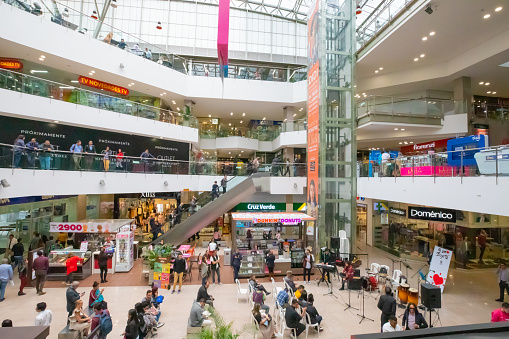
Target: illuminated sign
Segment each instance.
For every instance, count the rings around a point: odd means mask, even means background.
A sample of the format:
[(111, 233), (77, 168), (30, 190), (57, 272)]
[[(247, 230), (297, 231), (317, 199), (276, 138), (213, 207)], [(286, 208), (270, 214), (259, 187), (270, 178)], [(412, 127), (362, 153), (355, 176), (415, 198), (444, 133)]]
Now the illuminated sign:
[(279, 218), (281, 219), (273, 218), (253, 218), (253, 222), (254, 224), (261, 223), (278, 223), (278, 222), (284, 225), (297, 225), (301, 223), (303, 219), (299, 218)]
[(0, 68), (7, 69), (21, 69), (23, 68), (23, 64), (19, 61), (14, 59), (0, 59)]
[(97, 80), (86, 77), (80, 76), (78, 79), (79, 83), (83, 85), (91, 87), (108, 91), (119, 94), (125, 95), (129, 95), (129, 90), (112, 84), (107, 83)]

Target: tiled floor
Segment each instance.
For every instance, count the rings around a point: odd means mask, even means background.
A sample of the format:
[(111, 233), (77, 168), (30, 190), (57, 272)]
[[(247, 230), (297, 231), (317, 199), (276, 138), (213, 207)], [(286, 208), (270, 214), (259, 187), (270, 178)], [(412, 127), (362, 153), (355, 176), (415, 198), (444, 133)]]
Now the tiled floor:
[[(498, 297), (498, 287), (493, 270), (451, 270), (448, 282), (442, 297), (441, 321), (443, 326), (473, 323), (490, 322), (490, 312), (501, 305), (493, 300)], [(351, 309), (344, 311), (345, 303), (348, 299), (348, 291), (338, 291), (339, 283), (334, 280), (334, 291), (338, 299), (322, 295), (328, 291), (323, 284), (318, 288), (315, 282), (305, 288), (315, 295), (315, 305), (324, 318), (323, 325), (325, 331), (321, 333), (320, 338), (349, 338), (351, 334), (377, 332), (380, 327), (379, 319), (380, 313), (376, 307), (378, 293), (365, 294), (365, 315), (375, 321), (366, 320), (359, 324), (360, 318), (357, 310)], [(53, 312), (53, 320), (50, 338), (57, 338), (58, 331), (66, 325), (65, 296), (65, 286), (47, 287), (45, 296), (36, 296), (34, 289), (26, 289), (27, 295), (20, 297), (16, 295), (18, 289), (8, 287), (5, 301), (0, 304), (0, 320), (11, 318), (15, 326), (31, 325), (36, 314), (34, 309), (37, 302), (45, 301)], [(166, 290), (160, 292), (166, 297), (162, 307), (162, 321), (167, 323), (160, 330), (159, 338), (185, 338), (187, 321), (192, 301), (196, 296), (199, 285), (189, 285), (183, 287), (182, 293), (172, 295)], [(118, 338), (124, 330), (128, 309), (141, 300), (147, 290), (147, 286), (119, 286), (115, 287), (105, 286), (104, 294), (114, 321), (114, 331), (108, 338)], [(222, 286), (210, 287), (209, 292), (216, 298), (215, 307), (227, 321), (233, 321), (235, 329), (240, 329), (250, 321), (249, 307), (244, 298), (236, 302), (236, 285), (226, 284)], [(386, 254), (378, 250), (361, 246), (369, 255), (369, 261), (385, 264), (392, 268), (392, 263)], [(351, 293), (351, 305), (359, 309), (362, 299), (355, 293)], [(423, 264), (409, 261), (410, 266), (416, 270)], [(417, 287), (417, 281), (415, 277), (410, 282), (411, 287)], [(123, 281), (115, 276), (115, 283), (121, 285)], [(91, 288), (87, 287), (78, 290), (88, 293)], [(272, 307), (272, 297), (268, 296), (268, 305)], [(402, 315), (402, 309), (398, 309), (398, 316)], [(414, 271), (410, 270), (408, 275), (412, 276)], [(277, 285), (282, 286), (280, 277)], [(314, 332), (310, 337), (318, 337)], [(285, 337), (289, 337), (287, 332)]]

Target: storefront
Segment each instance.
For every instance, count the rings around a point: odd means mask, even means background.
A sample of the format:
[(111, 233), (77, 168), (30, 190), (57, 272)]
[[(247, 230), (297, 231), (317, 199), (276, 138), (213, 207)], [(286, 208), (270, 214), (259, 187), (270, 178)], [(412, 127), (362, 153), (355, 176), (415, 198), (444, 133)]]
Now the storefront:
[[(454, 251), (455, 255), (454, 260), (457, 267), (470, 269), (481, 268), (495, 268), (501, 260), (509, 260), (509, 217), (440, 208), (410, 205), (401, 203), (380, 201), (374, 201), (373, 230), (373, 245), (391, 254), (404, 258), (425, 261), (428, 254), (436, 245)], [(480, 262), (481, 245), (486, 242), (482, 265)], [(486, 232), (485, 239), (481, 234), (481, 241), (478, 240), (482, 230)]]
[(274, 274), (284, 275), (287, 270), (302, 268), (302, 259), (306, 248), (315, 246), (315, 228), (314, 223), (309, 223), (315, 219), (304, 213), (295, 212), (291, 213), (280, 212), (260, 213), (243, 212), (245, 213), (232, 213), (232, 246), (234, 251), (238, 248), (245, 258), (239, 271), (239, 276), (246, 277), (251, 275), (264, 276), (268, 273), (265, 263), (265, 254), (271, 250), (276, 256)]
[(357, 208), (356, 206), (357, 214), (357, 219), (356, 223), (357, 229), (357, 238), (361, 242), (366, 244), (367, 238), (367, 204), (357, 203)]

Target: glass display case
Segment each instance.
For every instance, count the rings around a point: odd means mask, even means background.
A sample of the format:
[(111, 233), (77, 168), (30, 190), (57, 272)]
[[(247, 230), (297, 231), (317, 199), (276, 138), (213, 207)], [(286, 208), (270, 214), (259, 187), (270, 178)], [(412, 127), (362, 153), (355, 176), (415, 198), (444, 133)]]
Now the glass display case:
[(64, 249), (60, 250), (55, 250), (50, 252), (48, 256), (49, 262), (49, 268), (47, 276), (47, 280), (65, 280), (67, 271), (66, 264), (68, 253), (72, 253), (77, 256), (83, 259), (83, 262), (78, 262), (78, 270), (74, 274), (73, 278), (76, 280), (82, 280), (86, 278), (91, 275), (92, 271), (92, 267), (91, 252), (72, 249)]
[(134, 232), (121, 232), (116, 235), (116, 257), (115, 272), (128, 272), (133, 268), (134, 255), (133, 251), (134, 247)]
[(242, 255), (242, 259), (241, 266), (239, 272), (239, 277), (245, 277), (245, 278), (249, 277), (253, 274), (257, 276), (264, 276), (265, 266), (264, 254), (262, 250), (239, 250)]
[(292, 249), (290, 257), (291, 257), (291, 267), (292, 269), (297, 268), (303, 268), (302, 262), (304, 257), (304, 250), (302, 249)]

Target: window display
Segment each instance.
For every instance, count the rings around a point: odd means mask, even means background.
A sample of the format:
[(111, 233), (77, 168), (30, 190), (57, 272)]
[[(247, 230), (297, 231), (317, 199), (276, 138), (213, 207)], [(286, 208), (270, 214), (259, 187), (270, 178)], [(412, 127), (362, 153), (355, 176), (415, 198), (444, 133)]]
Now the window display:
[(239, 277), (248, 277), (252, 275), (260, 276), (264, 276), (265, 266), (264, 254), (262, 250), (255, 251), (257, 250), (239, 250), (243, 257), (242, 259), (241, 266), (239, 272)]

